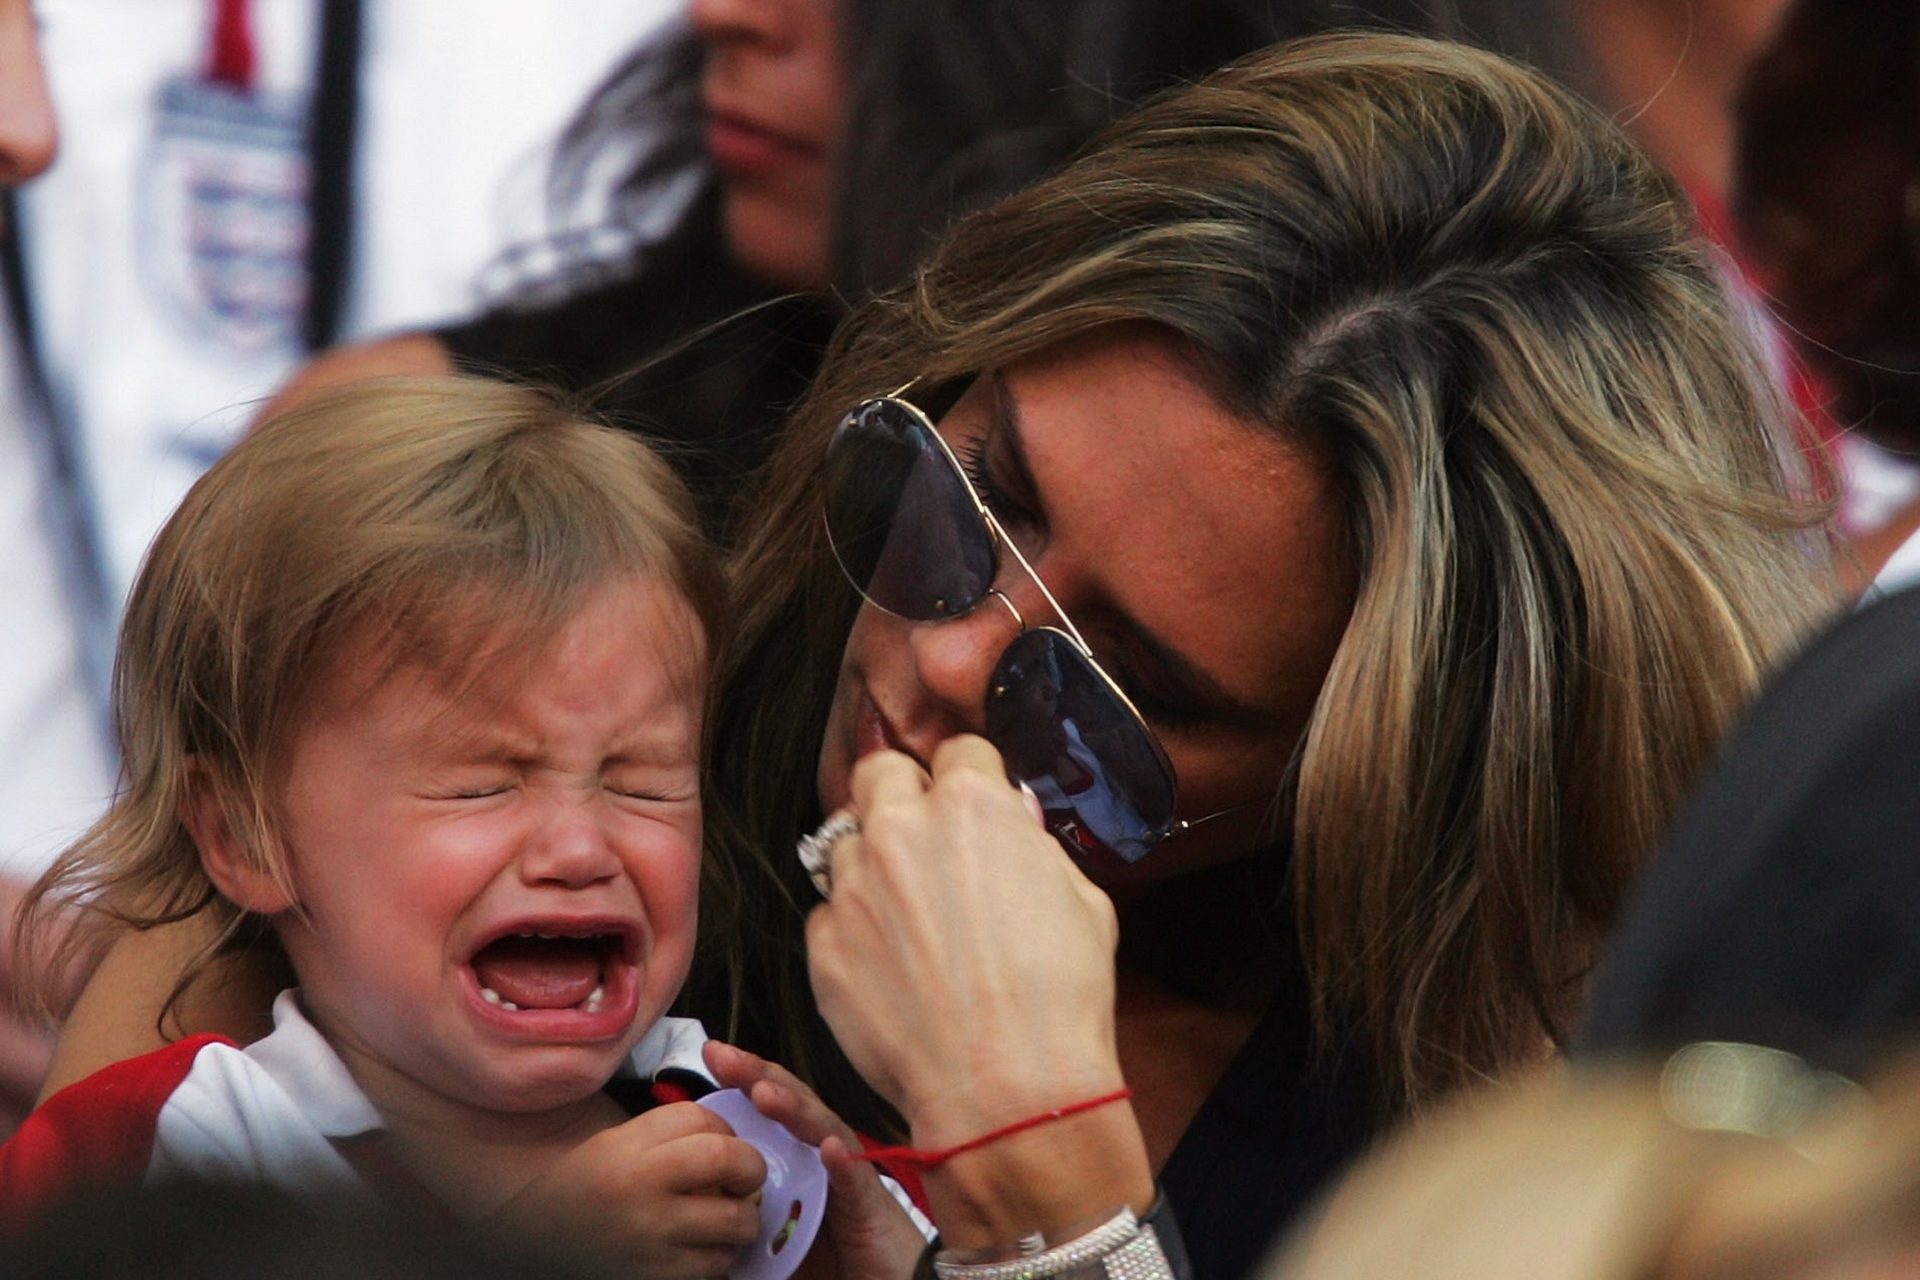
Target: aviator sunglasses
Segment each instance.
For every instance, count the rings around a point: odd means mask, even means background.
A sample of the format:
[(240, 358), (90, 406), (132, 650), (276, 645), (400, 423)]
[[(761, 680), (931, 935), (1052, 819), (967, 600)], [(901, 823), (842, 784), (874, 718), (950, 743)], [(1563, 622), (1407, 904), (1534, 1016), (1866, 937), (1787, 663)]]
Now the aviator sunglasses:
[[(1011, 613), (1019, 632), (1000, 657), (987, 684), (984, 736), (1000, 751), (1011, 776), (1035, 793), (1050, 832), (1072, 853), (1137, 862), (1168, 836), (1220, 815), (1185, 821), (1175, 818), (1177, 779), (1163, 748), (1130, 699), (1100, 666), (1055, 597), (985, 503), (926, 413), (902, 398), (907, 388), (860, 404), (840, 422), (829, 444), (825, 460), (824, 505), (828, 537), (843, 573), (864, 599), (885, 612), (916, 623), (958, 619), (992, 597)], [(1031, 627), (996, 585), (1003, 548), (1034, 583), (1061, 625)]]

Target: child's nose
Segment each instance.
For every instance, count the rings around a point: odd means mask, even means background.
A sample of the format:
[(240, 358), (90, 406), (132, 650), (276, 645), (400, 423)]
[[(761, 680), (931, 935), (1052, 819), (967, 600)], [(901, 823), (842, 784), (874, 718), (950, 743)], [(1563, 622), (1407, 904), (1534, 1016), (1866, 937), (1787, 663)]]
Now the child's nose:
[(531, 835), (520, 861), (521, 878), (530, 884), (558, 885), (569, 888), (583, 888), (618, 875), (620, 862), (593, 806), (583, 800), (569, 798), (555, 801), (545, 821)]

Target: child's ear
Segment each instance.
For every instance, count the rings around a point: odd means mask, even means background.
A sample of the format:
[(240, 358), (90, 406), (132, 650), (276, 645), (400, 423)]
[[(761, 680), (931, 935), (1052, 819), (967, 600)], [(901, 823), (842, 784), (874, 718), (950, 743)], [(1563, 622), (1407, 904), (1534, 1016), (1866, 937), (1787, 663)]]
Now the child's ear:
[(204, 872), (220, 894), (244, 910), (271, 916), (292, 908), (293, 898), (274, 876), (256, 864), (244, 836), (233, 828), (222, 786), (203, 759), (189, 760), (186, 792), (179, 816), (195, 843)]

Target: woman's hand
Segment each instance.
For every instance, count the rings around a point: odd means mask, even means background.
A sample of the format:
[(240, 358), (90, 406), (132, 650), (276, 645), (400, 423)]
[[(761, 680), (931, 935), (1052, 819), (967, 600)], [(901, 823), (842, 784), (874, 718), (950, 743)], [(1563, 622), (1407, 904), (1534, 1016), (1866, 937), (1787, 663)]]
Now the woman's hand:
[[(1025, 795), (1008, 783), (999, 754), (982, 739), (964, 735), (941, 744), (928, 775), (904, 755), (884, 751), (865, 758), (852, 773), (852, 807), (862, 827), (832, 851), (832, 897), (808, 921), (809, 960), (818, 1006), (856, 1068), (908, 1118), (918, 1148), (945, 1148), (1048, 1109), (1113, 1091), (1122, 1085), (1114, 1034), (1116, 919), (1111, 903), (1040, 826)], [(1116, 1104), (1028, 1130), (945, 1164), (926, 1182), (944, 1237), (954, 1247), (1010, 1242), (1028, 1231), (1082, 1222), (1124, 1203), (1144, 1211), (1153, 1194), (1144, 1148), (1129, 1108)]]
[(652, 1280), (690, 1280), (727, 1274), (741, 1249), (758, 1238), (760, 1218), (753, 1196), (765, 1180), (766, 1166), (757, 1151), (736, 1136), (722, 1118), (693, 1103), (673, 1103), (652, 1109), (617, 1127), (599, 1132), (553, 1164), (484, 1223), (509, 1238), (591, 1258), (621, 1274), (637, 1274)]
[[(714, 1040), (705, 1046), (706, 1065), (722, 1085), (746, 1092), (760, 1113), (780, 1123), (799, 1140), (818, 1146), (828, 1174), (829, 1189), (824, 1242), (832, 1252), (835, 1272), (843, 1280), (906, 1280), (926, 1242), (920, 1231), (882, 1183), (873, 1165), (852, 1156), (860, 1148), (857, 1136), (812, 1090), (783, 1068), (735, 1047)], [(803, 1277), (815, 1269), (811, 1260), (823, 1250), (816, 1244)]]

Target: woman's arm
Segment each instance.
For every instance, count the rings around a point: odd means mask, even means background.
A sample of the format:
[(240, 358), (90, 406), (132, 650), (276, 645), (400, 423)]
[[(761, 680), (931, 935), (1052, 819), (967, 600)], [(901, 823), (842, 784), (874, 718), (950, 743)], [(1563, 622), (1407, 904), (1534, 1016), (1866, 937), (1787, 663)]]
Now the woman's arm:
[[(1112, 905), (1037, 823), (1025, 797), (1008, 783), (998, 754), (979, 737), (946, 741), (934, 756), (931, 778), (908, 758), (891, 752), (869, 756), (854, 772), (852, 806), (863, 826), (833, 849), (831, 900), (807, 922), (811, 973), (821, 1011), (857, 1069), (908, 1119), (917, 1149), (947, 1148), (1030, 1116), (1113, 1092), (1122, 1085), (1114, 1032), (1116, 922)], [(926, 1188), (948, 1249), (1009, 1246), (1030, 1232), (1072, 1233), (1124, 1206), (1144, 1215), (1155, 1195), (1146, 1148), (1130, 1106), (1115, 1102), (993, 1141), (927, 1171)]]
[(44, 1097), (110, 1064), (148, 1052), (179, 1036), (207, 1032), (222, 1034), (244, 1044), (264, 1036), (271, 1028), (270, 1007), (284, 977), (263, 959), (239, 953), (221, 955), (195, 978), (162, 1024), (161, 1015), (181, 974), (211, 939), (212, 921), (202, 914), (179, 923), (127, 934), (113, 944), (82, 990), (62, 1029), (40, 1097)]

